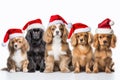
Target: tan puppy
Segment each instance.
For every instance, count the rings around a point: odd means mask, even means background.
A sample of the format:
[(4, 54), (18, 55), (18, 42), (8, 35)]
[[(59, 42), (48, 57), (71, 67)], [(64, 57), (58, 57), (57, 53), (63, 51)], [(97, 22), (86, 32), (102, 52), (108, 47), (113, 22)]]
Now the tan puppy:
[(111, 48), (115, 48), (116, 40), (116, 36), (114, 34), (112, 29), (111, 28), (112, 24), (113, 26), (113, 21), (112, 21), (108, 18), (106, 18), (106, 19), (102, 21), (102, 22), (98, 24), (98, 28), (96, 29), (96, 33), (94, 37), (94, 44), (93, 46), (95, 47), (94, 58), (94, 62), (95, 60), (93, 68), (93, 72), (96, 73), (100, 71), (105, 71), (106, 73), (110, 73), (112, 71), (112, 67), (114, 64), (112, 60), (112, 52)]
[[(85, 68), (85, 70), (88, 74), (89, 72), (90, 74), (91, 70), (90, 68), (92, 67), (92, 58), (93, 54), (91, 45), (93, 40), (92, 38), (93, 38), (92, 34), (90, 32), (90, 28), (86, 25), (81, 23), (80, 23), (73, 24), (73, 28), (72, 26), (69, 36), (69, 39), (71, 35), (72, 35), (71, 39), (71, 43), (73, 47), (72, 54), (72, 63), (74, 68), (74, 72), (76, 73), (80, 72), (82, 68)], [(70, 33), (73, 33), (73, 36), (72, 34)]]
[(114, 48), (115, 46), (116, 40), (116, 36), (113, 34), (96, 34), (94, 37), (94, 47), (96, 48), (94, 53), (94, 57), (95, 63), (94, 62), (93, 72), (97, 73), (97, 72), (101, 71), (105, 71), (106, 73), (110, 73), (112, 69), (113, 64), (112, 59), (112, 52), (110, 48), (110, 47)]

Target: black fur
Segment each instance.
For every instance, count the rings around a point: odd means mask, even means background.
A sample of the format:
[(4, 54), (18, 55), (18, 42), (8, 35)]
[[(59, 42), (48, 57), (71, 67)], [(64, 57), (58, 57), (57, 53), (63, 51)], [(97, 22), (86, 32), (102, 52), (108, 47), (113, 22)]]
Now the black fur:
[(30, 46), (30, 49), (27, 54), (28, 56), (29, 63), (28, 66), (28, 71), (31, 72), (35, 72), (36, 70), (40, 70), (38, 71), (43, 72), (45, 67), (44, 59), (45, 51), (45, 42), (43, 40), (43, 36), (44, 30), (42, 29), (37, 28), (35, 29), (30, 29), (27, 33), (26, 38)]

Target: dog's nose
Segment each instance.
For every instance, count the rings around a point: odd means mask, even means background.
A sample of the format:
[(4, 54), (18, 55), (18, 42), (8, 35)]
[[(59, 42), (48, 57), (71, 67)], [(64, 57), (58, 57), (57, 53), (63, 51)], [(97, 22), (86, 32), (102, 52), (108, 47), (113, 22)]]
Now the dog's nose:
[(17, 47), (16, 43), (14, 46)]
[(56, 31), (56, 34), (59, 34), (59, 31)]
[(81, 43), (83, 40), (84, 39), (80, 39)]
[(106, 41), (105, 39), (103, 42), (104, 44), (108, 42)]

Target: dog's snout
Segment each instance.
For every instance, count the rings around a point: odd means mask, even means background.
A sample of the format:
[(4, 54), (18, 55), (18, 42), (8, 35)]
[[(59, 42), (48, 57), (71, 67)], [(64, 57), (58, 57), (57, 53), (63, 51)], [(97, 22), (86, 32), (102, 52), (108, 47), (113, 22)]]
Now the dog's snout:
[(106, 41), (105, 39), (103, 42), (104, 44), (108, 42)]
[(13, 45), (16, 47), (17, 47), (17, 44)]
[(59, 34), (59, 31), (56, 31), (56, 34)]
[(80, 39), (81, 43), (83, 40), (84, 39)]

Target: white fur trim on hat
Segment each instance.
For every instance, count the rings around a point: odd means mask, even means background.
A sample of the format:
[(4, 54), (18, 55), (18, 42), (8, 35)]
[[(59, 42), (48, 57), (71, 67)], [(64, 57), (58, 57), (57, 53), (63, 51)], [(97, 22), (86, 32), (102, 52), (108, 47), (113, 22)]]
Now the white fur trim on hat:
[(83, 32), (87, 32), (91, 31), (91, 28), (89, 27), (85, 28), (77, 29), (73, 32), (76, 33)]
[(25, 36), (21, 33), (13, 33), (15, 34), (10, 34), (9, 37), (9, 39), (12, 39), (16, 37)]
[(27, 29), (27, 31), (31, 29), (38, 28), (40, 28), (44, 30), (44, 26), (43, 25), (38, 23), (34, 23), (34, 24), (29, 25)]
[(55, 21), (49, 23), (48, 26), (50, 26), (56, 24), (61, 24), (59, 23), (64, 24), (63, 21), (59, 20), (55, 20)]
[(99, 29), (97, 28), (95, 32), (101, 34), (112, 34), (113, 32), (113, 30), (111, 29)]

